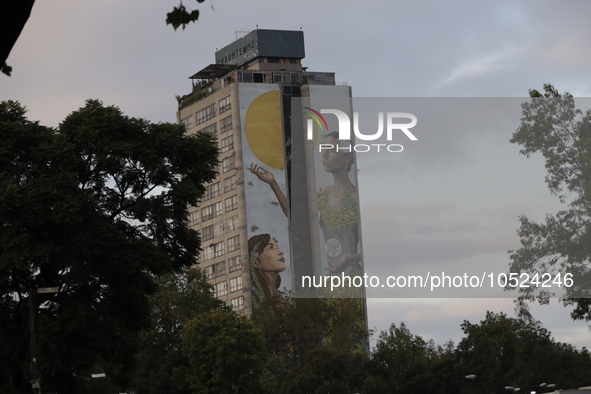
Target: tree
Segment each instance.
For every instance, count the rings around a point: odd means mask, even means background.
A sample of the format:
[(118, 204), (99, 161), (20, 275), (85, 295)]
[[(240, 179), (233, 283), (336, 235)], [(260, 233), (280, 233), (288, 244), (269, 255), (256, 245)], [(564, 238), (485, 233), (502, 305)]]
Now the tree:
[(315, 299), (289, 298), (284, 294), (264, 300), (254, 312), (252, 321), (263, 333), (269, 358), (263, 379), (264, 392), (273, 393), (348, 393), (360, 391), (367, 361), (367, 334), (362, 308), (361, 299)]
[[(5, 1), (0, 7), (0, 66), (0, 71), (5, 74), (10, 76), (12, 68), (5, 63), (13, 47), (21, 33), (30, 15), (35, 0), (13, 0)], [(181, 1), (178, 7), (174, 7), (172, 11), (167, 14), (166, 23), (173, 26), (175, 30), (180, 26), (184, 27), (190, 23), (198, 20), (199, 14), (199, 10), (188, 10)], [(203, 3), (205, 0), (195, 0), (199, 3)]]
[(190, 394), (189, 383), (186, 375), (189, 368), (189, 359), (182, 353), (182, 342), (185, 328), (188, 322), (201, 315), (209, 315), (219, 309), (227, 310), (225, 303), (213, 297), (210, 286), (199, 269), (189, 269), (181, 274), (169, 273), (157, 279), (158, 290), (151, 298), (153, 307), (152, 312), (152, 321), (150, 327), (142, 332), (137, 377), (132, 380), (132, 386), (140, 389), (142, 393), (151, 394), (167, 393), (172, 394)]
[(502, 313), (487, 312), (485, 319), (478, 324), (473, 324), (466, 320), (461, 326), (465, 336), (457, 346), (457, 362), (470, 367), (470, 372), (477, 376), (471, 387), (477, 393), (493, 393), (502, 392), (503, 387), (508, 386), (527, 388), (544, 382), (557, 384), (560, 388), (579, 387), (589, 382), (588, 373), (591, 361), (589, 353), (586, 349), (579, 351), (570, 345), (556, 342), (539, 321), (511, 318)]
[(364, 388), (367, 392), (394, 393), (422, 392), (437, 393), (448, 393), (448, 377), (453, 374), (453, 343), (448, 343), (445, 348), (435, 346), (433, 340), (425, 341), (422, 337), (412, 334), (403, 321), (398, 328), (394, 323), (387, 332), (383, 331), (380, 335), (370, 361), (369, 368), (370, 378), (365, 381)]
[[(0, 106), (0, 292), (0, 376), (0, 384), (12, 381), (20, 392), (29, 392), (29, 306), (33, 312), (38, 364), (44, 390), (72, 393), (81, 391), (80, 383), (98, 369), (110, 376), (123, 379), (131, 371), (140, 331), (148, 325), (150, 314), (149, 295), (155, 291), (154, 276), (182, 269), (193, 264), (201, 242), (195, 231), (187, 228), (188, 205), (195, 205), (204, 190), (202, 184), (214, 178), (217, 161), (217, 149), (211, 137), (206, 135), (185, 136), (183, 126), (171, 124), (152, 124), (145, 120), (126, 117), (117, 107), (106, 107), (96, 100), (88, 100), (84, 107), (70, 114), (56, 131), (26, 119), (24, 108), (15, 102), (3, 102)], [(40, 287), (59, 286), (59, 294), (30, 297)]]
[(217, 308), (211, 312), (201, 314), (188, 322), (183, 333), (183, 352), (189, 360), (189, 368), (185, 368), (185, 374), (192, 393), (218, 393), (222, 394), (239, 393), (260, 393), (262, 389), (260, 377), (265, 364), (267, 355), (264, 348), (264, 342), (262, 334), (247, 317), (238, 315), (226, 308)]
[[(528, 157), (539, 151), (545, 158), (547, 171), (546, 182), (552, 194), (558, 197), (567, 207), (554, 215), (548, 213), (544, 223), (536, 223), (521, 215), (519, 234), (521, 241), (521, 248), (511, 252), (511, 272), (527, 274), (539, 283), (519, 289), (522, 297), (530, 300), (536, 297), (542, 302), (547, 303), (551, 293), (547, 291), (536, 291), (544, 280), (551, 278), (546, 284), (552, 284), (558, 277), (565, 292), (562, 298), (564, 305), (571, 304), (576, 307), (571, 315), (575, 319), (591, 320), (591, 114), (591, 110), (583, 112), (575, 107), (575, 100), (570, 93), (560, 94), (553, 86), (546, 84), (543, 94), (535, 90), (530, 90), (531, 101), (522, 104), (521, 124), (510, 141), (522, 146), (520, 153)], [(565, 281), (565, 274), (572, 275), (572, 287)]]

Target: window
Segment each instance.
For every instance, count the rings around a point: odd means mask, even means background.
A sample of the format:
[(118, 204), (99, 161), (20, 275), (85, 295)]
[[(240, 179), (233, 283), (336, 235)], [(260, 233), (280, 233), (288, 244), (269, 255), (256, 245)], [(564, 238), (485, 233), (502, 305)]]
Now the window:
[(225, 173), (235, 168), (235, 156), (231, 156), (224, 158), (222, 161), (222, 169), (223, 173)]
[(220, 102), (218, 104), (220, 114), (230, 109), (231, 109), (231, 105), (230, 96), (228, 96), (218, 101)]
[(181, 120), (181, 124), (184, 125), (187, 130), (193, 127), (193, 117), (194, 116), (190, 115), (182, 119)]
[(214, 123), (204, 128), (197, 131), (199, 133), (209, 133), (213, 135), (215, 137), (217, 137), (217, 123)]
[(218, 221), (213, 224), (213, 236), (216, 237), (223, 235), (224, 231), (224, 228), (223, 221)]
[(240, 311), (244, 309), (244, 297), (242, 296), (238, 297), (237, 297), (230, 300), (230, 304), (233, 310), (236, 311)]
[(215, 103), (214, 103), (197, 112), (196, 115), (196, 125), (202, 124), (203, 123), (211, 119), (216, 116), (215, 107)]
[(226, 272), (225, 267), (225, 261), (221, 261), (223, 262), (216, 263), (213, 267), (214, 267), (214, 271), (215, 277), (217, 277), (225, 275)]
[(207, 280), (210, 280), (214, 278), (222, 276), (226, 274), (225, 265), (225, 261), (224, 261), (205, 267), (203, 270)]
[(224, 255), (225, 250), (225, 246), (224, 241), (220, 241), (220, 242), (213, 244), (213, 246), (212, 248), (214, 253), (214, 257), (219, 257)]
[(228, 192), (235, 189), (237, 184), (235, 175), (230, 176), (230, 177), (223, 180), (224, 192)]
[(220, 133), (224, 133), (232, 129), (232, 116), (228, 116), (220, 120)]
[(233, 292), (238, 291), (242, 289), (242, 276), (240, 276), (230, 279), (230, 292)]
[(202, 208), (202, 221), (204, 222), (210, 219), (218, 216), (222, 214), (222, 202), (219, 202)]
[(226, 232), (228, 233), (233, 231), (237, 229), (238, 227), (238, 215), (235, 215), (229, 218), (226, 218)]
[(213, 291), (214, 297), (219, 297), (227, 295), (227, 285), (225, 281), (214, 285), (213, 287)]
[(227, 240), (228, 246), (228, 252), (232, 252), (239, 249), (240, 247), (240, 243), (239, 236), (236, 236), (232, 237)]
[(208, 247), (204, 247), (202, 253), (202, 261), (204, 262), (209, 260), (213, 258), (213, 248)]
[(214, 267), (215, 266), (212, 265), (208, 266), (203, 269), (204, 275), (205, 275), (207, 280), (210, 280), (214, 278)]
[(210, 226), (203, 227), (202, 235), (203, 241), (207, 241), (212, 239), (214, 238), (213, 231), (213, 225), (208, 225)]
[(229, 258), (228, 261), (229, 268), (229, 272), (234, 272), (240, 270), (242, 266), (241, 265), (241, 259), (238, 255), (237, 257)]
[(221, 140), (221, 153), (224, 153), (234, 148), (233, 140), (233, 136), (231, 134), (230, 136)]
[(218, 196), (219, 194), (220, 196), (220, 182), (217, 182), (208, 186), (207, 186), (204, 194), (201, 199), (202, 202)]
[(238, 208), (237, 203), (237, 196), (232, 196), (232, 197), (225, 199), (225, 211), (226, 213), (237, 209)]
[(213, 206), (211, 205), (203, 208), (202, 209), (202, 221), (204, 221), (204, 222), (212, 218), (213, 216)]
[(199, 211), (197, 210), (189, 213), (188, 224), (189, 227), (195, 226), (199, 224)]
[(213, 204), (214, 210), (214, 217), (216, 217), (222, 215), (222, 205), (221, 200), (220, 202)]

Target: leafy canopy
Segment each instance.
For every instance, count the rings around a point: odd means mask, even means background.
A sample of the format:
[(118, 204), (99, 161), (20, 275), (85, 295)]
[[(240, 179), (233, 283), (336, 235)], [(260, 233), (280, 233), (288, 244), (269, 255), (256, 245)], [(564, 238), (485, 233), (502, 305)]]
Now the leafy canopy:
[[(150, 313), (149, 295), (155, 290), (153, 276), (182, 269), (194, 264), (200, 243), (197, 233), (187, 227), (188, 206), (196, 204), (204, 189), (202, 184), (214, 178), (217, 161), (217, 148), (209, 135), (185, 136), (183, 127), (175, 124), (153, 124), (145, 120), (127, 117), (116, 107), (103, 105), (99, 100), (88, 100), (85, 106), (70, 114), (56, 131), (26, 119), (24, 106), (12, 101), (0, 103), (0, 307), (0, 322), (11, 322), (0, 327), (0, 358), (0, 378), (26, 384), (29, 331), (29, 302), (33, 303), (38, 317), (35, 332), (38, 339), (39, 368), (44, 380), (44, 388), (60, 392), (75, 392), (77, 380), (98, 366), (111, 376), (124, 376), (131, 368), (140, 330), (148, 324)], [(59, 286), (59, 294), (29, 298), (29, 291), (36, 288)]]
[[(552, 194), (558, 197), (567, 208), (554, 214), (548, 214), (544, 223), (537, 223), (530, 220), (524, 215), (520, 217), (521, 226), (518, 232), (521, 240), (521, 248), (511, 252), (511, 272), (526, 272), (531, 276), (537, 273), (539, 278), (545, 273), (551, 273), (553, 278), (559, 272), (563, 279), (565, 273), (573, 274), (574, 286), (564, 288), (563, 303), (576, 305), (572, 315), (574, 319), (591, 319), (591, 285), (591, 109), (584, 112), (576, 107), (574, 97), (568, 93), (560, 94), (552, 85), (544, 85), (544, 94), (534, 90), (530, 90), (531, 101), (522, 104), (521, 125), (513, 135), (511, 142), (522, 146), (520, 153), (528, 157), (540, 151), (546, 162), (547, 175), (546, 181)], [(531, 286), (527, 288), (520, 288), (521, 296), (526, 299), (538, 298), (542, 302), (547, 302), (552, 293), (547, 291), (535, 292), (539, 287)]]
[(548, 330), (543, 327), (539, 321), (511, 318), (502, 313), (495, 313), (488, 311), (484, 319), (476, 324), (465, 321), (461, 326), (465, 336), (458, 345), (456, 353), (459, 362), (477, 376), (472, 386), (478, 392), (500, 392), (504, 386), (520, 387), (524, 391), (542, 383), (555, 384), (562, 388), (582, 386), (589, 382), (588, 372), (591, 360), (589, 353), (585, 348), (580, 352), (572, 346), (555, 341)]
[(314, 299), (294, 298), (282, 294), (266, 299), (253, 312), (253, 323), (263, 332), (267, 353), (269, 358), (263, 376), (265, 393), (348, 393), (360, 391), (368, 355), (364, 347), (367, 343), (367, 331), (365, 323), (363, 304), (361, 299)]
[(136, 375), (131, 384), (143, 393), (150, 394), (166, 393), (171, 394), (191, 394), (190, 383), (188, 378), (189, 360), (182, 352), (182, 342), (186, 327), (188, 322), (201, 315), (208, 315), (219, 309), (231, 313), (224, 302), (213, 297), (212, 292), (212, 286), (208, 284), (200, 269), (190, 268), (180, 274), (170, 273), (157, 278), (158, 290), (151, 298), (153, 307), (150, 326), (142, 332)]

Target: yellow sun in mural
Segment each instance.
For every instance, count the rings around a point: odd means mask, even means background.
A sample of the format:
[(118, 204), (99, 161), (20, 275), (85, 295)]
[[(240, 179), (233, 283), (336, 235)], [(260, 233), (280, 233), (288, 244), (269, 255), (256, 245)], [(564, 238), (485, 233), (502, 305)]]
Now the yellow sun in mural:
[(284, 149), (281, 108), (280, 91), (271, 91), (262, 94), (255, 99), (248, 108), (245, 119), (245, 133), (248, 144), (251, 150), (260, 161), (271, 168), (282, 170), (284, 169)]

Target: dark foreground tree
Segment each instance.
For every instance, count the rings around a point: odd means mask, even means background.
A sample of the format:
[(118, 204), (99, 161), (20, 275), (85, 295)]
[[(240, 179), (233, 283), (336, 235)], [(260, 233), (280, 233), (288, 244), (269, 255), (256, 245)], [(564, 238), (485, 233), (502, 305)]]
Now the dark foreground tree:
[(237, 314), (227, 308), (217, 308), (209, 313), (203, 313), (188, 322), (183, 332), (183, 353), (189, 360), (189, 366), (178, 371), (179, 375), (183, 373), (191, 393), (196, 394), (218, 393), (222, 394), (241, 393), (263, 393), (261, 379), (262, 373), (266, 363), (267, 356), (261, 331), (255, 328), (252, 323), (247, 317)]
[(544, 286), (553, 286), (559, 296), (562, 289), (566, 290), (562, 297), (564, 304), (575, 305), (572, 318), (591, 320), (591, 133), (591, 109), (584, 112), (576, 108), (575, 98), (569, 93), (560, 94), (552, 85), (544, 85), (544, 94), (534, 90), (530, 91), (531, 101), (522, 104), (521, 124), (510, 141), (522, 146), (520, 153), (527, 156), (539, 152), (545, 157), (547, 172), (546, 181), (552, 194), (559, 198), (567, 207), (555, 214), (548, 214), (544, 223), (536, 223), (524, 216), (520, 217), (521, 225), (518, 233), (521, 239), (521, 248), (511, 253), (511, 272), (528, 274), (532, 280), (530, 287), (520, 287), (521, 295), (526, 299), (538, 298), (542, 302), (547, 302), (552, 293)]
[(131, 385), (140, 389), (140, 392), (147, 394), (191, 394), (190, 385), (187, 378), (187, 372), (189, 368), (189, 358), (182, 353), (182, 342), (185, 328), (188, 322), (202, 315), (208, 316), (220, 308), (229, 312), (225, 303), (213, 297), (210, 286), (199, 269), (188, 269), (180, 274), (171, 273), (158, 278), (157, 282), (159, 286), (158, 290), (151, 298), (153, 307), (151, 326), (142, 333), (137, 374)]
[(254, 311), (253, 322), (263, 333), (269, 358), (263, 379), (263, 389), (268, 393), (350, 393), (360, 391), (365, 372), (368, 355), (367, 350), (367, 333), (361, 299), (293, 299), (283, 296), (267, 299)]
[(433, 340), (426, 341), (421, 337), (411, 333), (403, 322), (398, 328), (393, 323), (388, 331), (384, 331), (380, 334), (369, 364), (369, 373), (371, 377), (364, 382), (364, 390), (369, 393), (407, 393), (412, 392), (449, 393), (448, 377), (454, 374), (453, 363), (453, 343), (448, 343), (445, 348), (435, 345)]
[[(217, 150), (209, 135), (185, 136), (183, 127), (172, 124), (152, 124), (147, 121), (124, 116), (117, 107), (104, 107), (99, 101), (89, 100), (84, 107), (70, 114), (56, 131), (25, 119), (25, 110), (16, 102), (0, 103), (0, 352), (0, 384), (12, 384), (21, 392), (30, 393), (29, 381), (34, 368), (40, 373), (43, 392), (82, 393), (91, 372), (103, 372), (116, 379), (125, 377), (132, 367), (140, 330), (148, 324), (150, 312), (149, 296), (155, 288), (152, 276), (181, 269), (194, 264), (200, 241), (197, 234), (186, 226), (188, 205), (195, 205), (204, 188), (202, 184), (214, 178)], [(36, 345), (37, 364), (31, 363), (29, 322), (34, 322), (33, 329)], [(58, 294), (37, 294), (37, 288), (58, 287)]]
[(495, 393), (502, 392), (505, 386), (521, 387), (521, 391), (529, 392), (542, 383), (555, 384), (560, 388), (568, 388), (579, 387), (590, 383), (588, 371), (591, 366), (591, 357), (586, 348), (580, 351), (569, 345), (557, 342), (551, 337), (551, 333), (543, 327), (540, 322), (529, 320), (511, 318), (502, 313), (487, 312), (485, 319), (476, 325), (464, 320), (462, 327), (465, 336), (459, 343), (456, 356), (461, 364), (468, 367), (477, 377), (470, 386), (466, 385), (466, 392), (483, 393)]
[[(34, 4), (35, 0), (8, 0), (0, 3), (0, 71), (5, 74), (10, 75), (12, 68), (5, 63), (13, 47), (21, 33), (29, 17)], [(172, 25), (175, 30), (181, 25), (184, 29), (187, 24), (198, 20), (199, 14), (199, 10), (188, 10), (181, 1), (178, 7), (174, 7), (172, 11), (166, 15), (166, 23)], [(205, 0), (195, 0), (199, 3), (203, 3)]]

